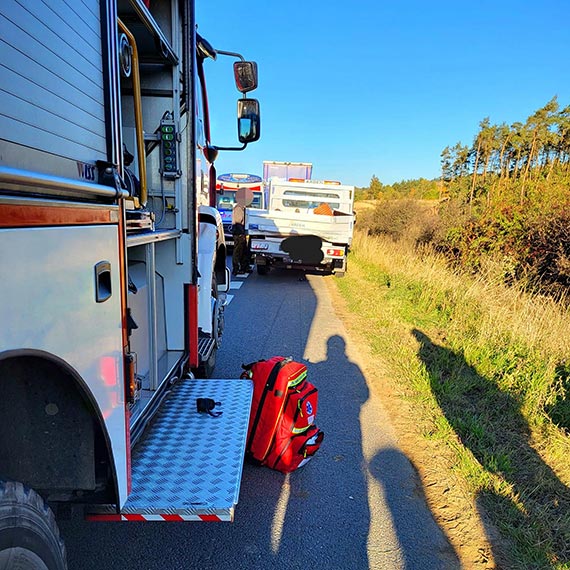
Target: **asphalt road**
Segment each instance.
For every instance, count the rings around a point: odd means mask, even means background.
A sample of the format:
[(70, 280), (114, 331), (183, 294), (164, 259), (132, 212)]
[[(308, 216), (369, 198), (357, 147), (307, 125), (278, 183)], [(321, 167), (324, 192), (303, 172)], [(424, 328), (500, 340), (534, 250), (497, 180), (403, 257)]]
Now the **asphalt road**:
[(460, 568), (457, 557), (426, 506), (421, 484), (410, 462), (399, 448), (381, 402), (368, 383), (359, 366), (359, 351), (351, 342), (332, 305), (324, 280), (335, 277), (309, 276), (306, 280), (296, 271), (274, 271), (264, 278), (255, 274), (236, 280), (226, 315), (226, 329), (214, 376), (222, 378), (239, 377), (241, 364), (276, 355), (290, 356), (307, 364), (310, 380), (320, 389), (317, 423), (326, 433), (322, 447), (312, 461), (290, 476), (246, 464), (234, 523), (86, 523), (76, 515), (59, 523), (66, 541), (70, 570), (136, 569), (233, 570), (269, 569), (306, 570), (342, 570), (389, 569), (428, 570)]

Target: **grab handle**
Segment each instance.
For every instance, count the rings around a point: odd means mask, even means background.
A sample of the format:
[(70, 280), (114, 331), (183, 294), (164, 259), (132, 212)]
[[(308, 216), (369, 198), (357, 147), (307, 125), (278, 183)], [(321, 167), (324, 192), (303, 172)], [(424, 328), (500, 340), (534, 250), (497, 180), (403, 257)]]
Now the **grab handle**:
[(112, 296), (111, 277), (111, 264), (107, 261), (101, 261), (94, 266), (95, 273), (95, 295), (97, 303), (102, 303), (108, 300)]

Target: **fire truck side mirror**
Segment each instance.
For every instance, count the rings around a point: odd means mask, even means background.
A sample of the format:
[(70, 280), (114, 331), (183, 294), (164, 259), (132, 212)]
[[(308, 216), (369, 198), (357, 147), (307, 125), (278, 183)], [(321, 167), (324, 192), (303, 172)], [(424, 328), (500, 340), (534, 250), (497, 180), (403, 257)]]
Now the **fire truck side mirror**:
[(240, 99), (238, 102), (238, 138), (240, 142), (245, 144), (256, 141), (260, 138), (260, 111), (258, 99)]
[(249, 61), (238, 61), (233, 64), (234, 70), (235, 83), (238, 90), (242, 93), (246, 93), (255, 90), (258, 85), (258, 80), (257, 63)]

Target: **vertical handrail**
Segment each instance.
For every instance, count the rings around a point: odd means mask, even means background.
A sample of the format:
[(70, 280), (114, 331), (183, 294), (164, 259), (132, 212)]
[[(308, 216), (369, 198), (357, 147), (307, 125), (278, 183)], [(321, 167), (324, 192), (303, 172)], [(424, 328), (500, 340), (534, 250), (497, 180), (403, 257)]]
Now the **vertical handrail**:
[(147, 184), (146, 161), (146, 155), (144, 145), (144, 139), (142, 113), (142, 101), (140, 83), (139, 60), (138, 51), (135, 39), (133, 35), (120, 19), (118, 19), (118, 25), (120, 30), (126, 35), (132, 50), (132, 63), (134, 102), (135, 125), (136, 131), (138, 161), (139, 167), (139, 174), (141, 189), (140, 201), (144, 207), (147, 202)]

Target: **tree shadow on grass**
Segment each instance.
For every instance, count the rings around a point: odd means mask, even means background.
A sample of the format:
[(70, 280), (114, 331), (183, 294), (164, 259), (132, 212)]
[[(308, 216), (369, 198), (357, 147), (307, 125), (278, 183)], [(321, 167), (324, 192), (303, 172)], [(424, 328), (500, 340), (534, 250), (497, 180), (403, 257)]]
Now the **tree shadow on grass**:
[(412, 333), (420, 344), (418, 354), (428, 373), (431, 388), (443, 413), (463, 445), (470, 451), (489, 476), (489, 482), (476, 498), (479, 507), (508, 540), (506, 547), (494, 546), (495, 558), (506, 568), (551, 568), (570, 563), (570, 492), (532, 446), (530, 429), (520, 410), (520, 403), (512, 396), (501, 391), (493, 381), (481, 375), (465, 359), (464, 355), (435, 343), (420, 330), (414, 329)]

